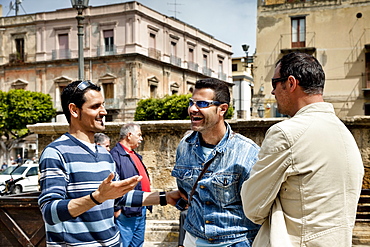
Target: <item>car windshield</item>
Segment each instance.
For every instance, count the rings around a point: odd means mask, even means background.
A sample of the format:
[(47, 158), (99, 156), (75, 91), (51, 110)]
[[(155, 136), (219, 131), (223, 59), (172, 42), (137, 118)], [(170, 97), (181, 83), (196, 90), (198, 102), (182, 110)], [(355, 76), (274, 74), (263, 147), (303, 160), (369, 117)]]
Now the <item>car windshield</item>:
[(2, 173), (1, 171), (1, 175), (8, 175), (14, 170), (18, 167), (16, 166), (11, 166), (7, 167)]
[(24, 171), (25, 171), (27, 167), (19, 166), (21, 167), (19, 167), (12, 172), (11, 175), (22, 175)]

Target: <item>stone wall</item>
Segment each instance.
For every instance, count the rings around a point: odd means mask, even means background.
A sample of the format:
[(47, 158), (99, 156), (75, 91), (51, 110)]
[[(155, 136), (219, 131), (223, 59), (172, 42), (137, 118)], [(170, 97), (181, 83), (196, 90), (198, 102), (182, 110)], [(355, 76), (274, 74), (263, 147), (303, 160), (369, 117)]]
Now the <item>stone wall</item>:
[[(176, 189), (176, 184), (175, 180), (170, 174), (175, 163), (176, 147), (183, 136), (189, 129), (191, 123), (187, 120), (180, 120), (178, 121), (155, 121), (135, 122), (141, 125), (144, 141), (137, 150), (143, 157), (143, 162), (147, 167), (151, 178), (153, 191), (170, 190)], [(370, 185), (370, 117), (350, 117), (343, 120), (354, 136), (361, 152), (363, 159), (366, 173), (362, 187), (369, 189)], [(265, 133), (270, 126), (282, 120), (283, 119), (258, 119), (246, 121), (237, 121), (231, 120), (229, 122), (233, 130), (250, 138), (259, 145), (262, 143)], [(28, 126), (31, 131), (38, 134), (38, 147), (40, 155), (46, 145), (64, 133), (68, 131), (68, 124), (49, 123), (47, 124), (39, 124)], [(163, 207), (155, 206), (152, 214), (148, 214), (148, 219), (177, 220), (179, 216), (179, 212), (174, 207), (168, 206)], [(105, 132), (111, 139), (111, 148), (115, 145), (119, 138), (119, 131), (124, 122), (107, 122)]]

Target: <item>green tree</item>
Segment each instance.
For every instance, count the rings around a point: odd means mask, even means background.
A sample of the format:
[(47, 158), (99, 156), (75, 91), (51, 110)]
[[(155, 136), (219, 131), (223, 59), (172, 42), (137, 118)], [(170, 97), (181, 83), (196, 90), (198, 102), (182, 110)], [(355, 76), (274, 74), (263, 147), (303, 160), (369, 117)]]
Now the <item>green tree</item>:
[(33, 124), (41, 122), (49, 122), (56, 115), (56, 111), (53, 107), (52, 100), (50, 95), (18, 89), (19, 90), (11, 90), (7, 92), (0, 91), (0, 135), (6, 138), (1, 140), (9, 150), (14, 142), (29, 135), (30, 133), (26, 126), (29, 124)]
[[(181, 95), (176, 95), (166, 96), (163, 98), (155, 98), (143, 99), (139, 101), (136, 110), (134, 118), (135, 121), (156, 120), (180, 120), (189, 119), (188, 112), (189, 99), (191, 96), (191, 94)], [(234, 110), (232, 106), (230, 106), (226, 115), (227, 119), (231, 118)]]

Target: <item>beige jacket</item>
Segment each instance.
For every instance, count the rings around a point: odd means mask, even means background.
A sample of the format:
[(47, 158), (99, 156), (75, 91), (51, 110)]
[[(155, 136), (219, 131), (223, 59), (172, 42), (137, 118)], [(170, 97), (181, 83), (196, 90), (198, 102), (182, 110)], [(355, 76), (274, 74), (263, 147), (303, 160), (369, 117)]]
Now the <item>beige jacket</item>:
[(347, 247), (351, 246), (352, 232), (355, 220), (357, 204), (361, 189), (364, 169), (360, 153), (352, 134), (335, 115), (332, 105), (328, 103), (315, 103), (304, 107), (291, 119), (275, 124), (267, 132), (259, 154), (259, 160), (254, 166), (250, 177), (243, 185), (241, 193), (244, 211), (247, 217), (254, 222), (262, 225), (253, 245), (258, 247), (273, 246), (285, 247), (294, 246), (310, 246)]

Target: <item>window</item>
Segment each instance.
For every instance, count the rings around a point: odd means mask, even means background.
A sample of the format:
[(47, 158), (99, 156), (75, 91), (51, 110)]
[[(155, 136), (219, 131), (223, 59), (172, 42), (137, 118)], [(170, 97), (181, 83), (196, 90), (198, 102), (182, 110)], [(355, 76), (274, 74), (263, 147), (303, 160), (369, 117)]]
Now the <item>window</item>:
[(153, 85), (150, 85), (150, 97), (152, 98), (156, 98), (157, 94), (157, 86)]
[(59, 50), (59, 54), (58, 58), (61, 59), (69, 58), (68, 54), (69, 52), (69, 45), (68, 34), (59, 34), (58, 36)]
[(194, 62), (194, 49), (193, 48), (189, 48), (188, 57), (188, 61), (190, 62)]
[(176, 57), (177, 53), (176, 44), (176, 42), (171, 41), (171, 55)]
[(206, 68), (208, 67), (208, 55), (207, 54), (203, 54), (203, 67)]
[(112, 29), (110, 30), (104, 30), (103, 32), (104, 38), (105, 52), (113, 52), (114, 50), (114, 40), (113, 31)]
[(22, 38), (17, 38), (16, 40), (15, 38), (16, 51), (19, 57), (19, 59), (24, 60), (24, 39)]
[(104, 92), (104, 97), (106, 100), (109, 99), (113, 99), (114, 97), (114, 84), (112, 83), (104, 83), (102, 84)]
[(366, 88), (370, 88), (370, 52), (366, 52), (368, 53), (365, 53), (365, 76), (366, 84)]
[(238, 71), (238, 67), (237, 64), (232, 64), (232, 71)]
[(223, 60), (219, 60), (218, 72), (221, 73), (223, 73)]
[(306, 34), (306, 30), (305, 17), (295, 17), (291, 19), (291, 23), (292, 43), (292, 48), (299, 47), (305, 47)]
[(150, 33), (149, 38), (149, 48), (156, 48), (156, 35), (154, 33)]

